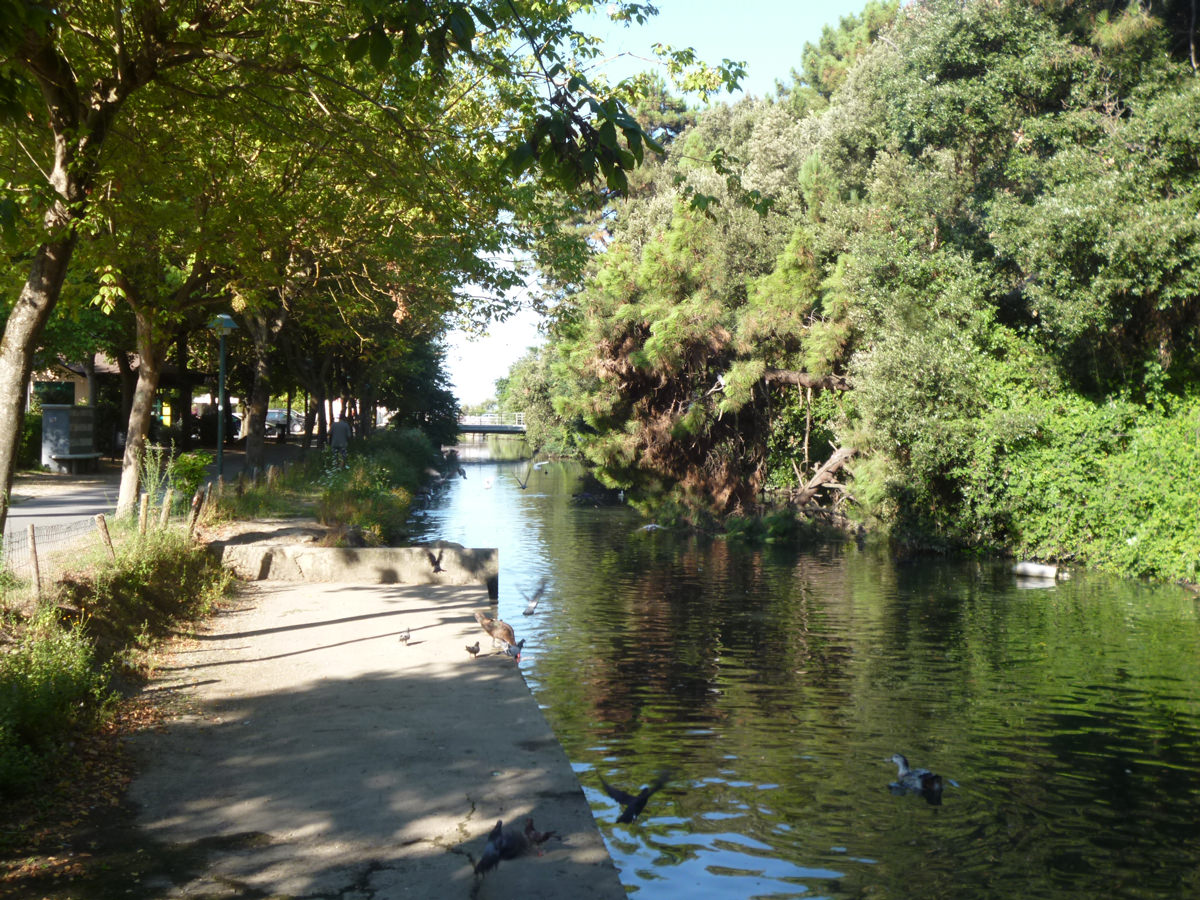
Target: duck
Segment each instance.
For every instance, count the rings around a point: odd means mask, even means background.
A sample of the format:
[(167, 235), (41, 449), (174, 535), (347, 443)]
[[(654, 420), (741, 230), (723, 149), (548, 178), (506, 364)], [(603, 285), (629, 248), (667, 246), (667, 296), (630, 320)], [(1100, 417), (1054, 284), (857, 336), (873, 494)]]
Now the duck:
[(491, 619), (482, 612), (477, 610), (474, 614), (476, 621), (485, 632), (492, 638), (494, 647), (499, 641), (509, 646), (516, 644), (515, 634), (511, 626), (499, 619)]
[(917, 792), (927, 795), (939, 795), (943, 787), (943, 780), (941, 776), (923, 768), (910, 768), (907, 758), (901, 754), (897, 753), (892, 756), (890, 761), (898, 765), (898, 776), (894, 786), (905, 790)]

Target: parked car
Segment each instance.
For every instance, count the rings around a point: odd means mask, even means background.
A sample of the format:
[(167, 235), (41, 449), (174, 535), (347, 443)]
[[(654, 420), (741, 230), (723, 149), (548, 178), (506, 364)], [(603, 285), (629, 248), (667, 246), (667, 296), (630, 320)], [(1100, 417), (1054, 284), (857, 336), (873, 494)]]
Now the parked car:
[(293, 411), (290, 415), (286, 409), (268, 409), (265, 424), (265, 435), (269, 438), (278, 438), (282, 430), (286, 425), (289, 434), (302, 434), (304, 430), (304, 416), (298, 412)]

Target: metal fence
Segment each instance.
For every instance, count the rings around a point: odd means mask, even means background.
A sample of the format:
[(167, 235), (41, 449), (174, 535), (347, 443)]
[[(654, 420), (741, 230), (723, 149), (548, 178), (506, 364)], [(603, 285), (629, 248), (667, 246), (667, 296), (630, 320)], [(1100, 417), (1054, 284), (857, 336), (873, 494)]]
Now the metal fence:
[[(120, 542), (129, 529), (122, 529), (115, 535), (109, 535), (107, 517), (99, 515), (63, 523), (31, 525), (24, 529), (4, 533), (0, 556), (0, 569), (16, 579), (32, 584), (36, 593), (73, 568), (93, 557), (96, 550), (111, 552), (113, 538)], [(171, 497), (166, 497), (160, 506), (151, 505), (145, 496), (139, 508), (136, 534), (144, 534), (149, 530), (176, 526), (188, 522), (189, 514), (171, 514)]]

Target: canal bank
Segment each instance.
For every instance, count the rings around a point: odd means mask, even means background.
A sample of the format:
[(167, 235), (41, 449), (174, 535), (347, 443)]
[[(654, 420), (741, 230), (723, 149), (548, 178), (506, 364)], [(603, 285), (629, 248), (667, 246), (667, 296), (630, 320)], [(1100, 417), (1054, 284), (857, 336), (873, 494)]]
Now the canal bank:
[[(512, 659), (494, 650), (472, 617), (475, 610), (495, 611), (483, 586), (258, 581), (241, 585), (237, 602), (176, 648), (148, 689), (170, 698), (178, 712), (161, 731), (141, 734), (132, 743), (139, 765), (128, 795), (137, 810), (137, 831), (147, 843), (146, 865), (125, 882), (126, 897), (228, 896), (353, 898), (558, 897), (614, 899), (625, 895), (573, 771)], [(542, 850), (501, 864), (482, 879), (473, 873), (489, 832), (498, 820), (522, 825), (530, 818), (538, 830), (556, 832)], [(464, 647), (480, 639), (478, 659)]]

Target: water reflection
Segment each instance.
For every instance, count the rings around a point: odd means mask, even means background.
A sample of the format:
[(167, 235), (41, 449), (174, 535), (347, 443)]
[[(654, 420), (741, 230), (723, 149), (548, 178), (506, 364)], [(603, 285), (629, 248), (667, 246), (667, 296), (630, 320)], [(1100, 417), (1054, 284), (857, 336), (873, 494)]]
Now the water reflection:
[[(1200, 895), (1200, 631), (1195, 600), (1183, 591), (1089, 576), (1026, 590), (1004, 565), (920, 561), (901, 564), (850, 544), (800, 552), (639, 530), (640, 521), (623, 508), (571, 502), (580, 472), (559, 463), (535, 469), (523, 491), (527, 463), (466, 462), (467, 479), (449, 483), (422, 519), (429, 536), (500, 549), (500, 614), (527, 639), (522, 669), (570, 758), (628, 888), (657, 897), (1175, 897)], [(890, 793), (898, 752), (946, 777), (940, 805)], [(666, 767), (676, 774), (632, 823), (617, 823), (621, 807), (603, 791), (599, 776), (629, 791), (650, 783)], [(533, 615), (524, 618), (525, 599), (545, 577), (549, 587)]]

